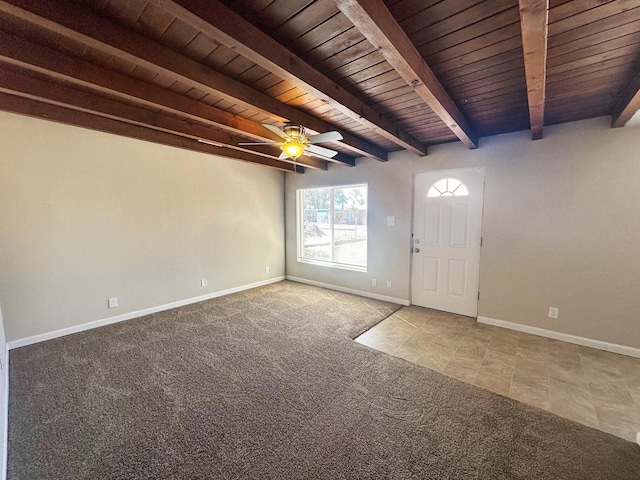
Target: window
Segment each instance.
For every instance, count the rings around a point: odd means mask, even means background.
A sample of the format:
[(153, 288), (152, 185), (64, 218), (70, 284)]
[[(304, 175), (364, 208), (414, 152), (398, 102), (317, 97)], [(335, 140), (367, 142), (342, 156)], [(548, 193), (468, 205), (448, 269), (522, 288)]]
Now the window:
[(298, 234), (298, 261), (360, 271), (367, 271), (367, 184), (307, 189), (297, 190)]
[(454, 178), (445, 178), (434, 183), (429, 190), (427, 196), (432, 197), (459, 196), (468, 196), (469, 194), (467, 187), (460, 181)]

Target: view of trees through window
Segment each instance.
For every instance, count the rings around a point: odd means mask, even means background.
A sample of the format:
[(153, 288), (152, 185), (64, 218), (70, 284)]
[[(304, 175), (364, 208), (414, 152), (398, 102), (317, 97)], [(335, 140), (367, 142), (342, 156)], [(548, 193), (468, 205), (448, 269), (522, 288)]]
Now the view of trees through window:
[(340, 267), (366, 271), (367, 261), (367, 184), (335, 187), (318, 188), (298, 190), (299, 234), (298, 260), (314, 263), (325, 263)]

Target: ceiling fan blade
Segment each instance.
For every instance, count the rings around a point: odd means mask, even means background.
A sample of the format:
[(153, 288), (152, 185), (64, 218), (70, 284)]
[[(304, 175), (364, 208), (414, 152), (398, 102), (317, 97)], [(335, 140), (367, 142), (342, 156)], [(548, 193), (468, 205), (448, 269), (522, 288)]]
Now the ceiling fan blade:
[(339, 141), (343, 139), (343, 137), (339, 132), (335, 131), (314, 135), (308, 137), (308, 142), (312, 144), (318, 143), (327, 142)]
[(239, 142), (238, 144), (239, 146), (246, 145), (276, 145), (280, 144), (280, 142), (276, 142), (274, 141), (272, 142)]
[(279, 128), (273, 125), (267, 124), (262, 124), (263, 126), (279, 136), (283, 138), (288, 138), (286, 134)]
[(316, 145), (307, 145), (306, 150), (309, 150), (308, 151), (328, 158), (332, 158), (338, 154), (338, 152), (327, 148)]

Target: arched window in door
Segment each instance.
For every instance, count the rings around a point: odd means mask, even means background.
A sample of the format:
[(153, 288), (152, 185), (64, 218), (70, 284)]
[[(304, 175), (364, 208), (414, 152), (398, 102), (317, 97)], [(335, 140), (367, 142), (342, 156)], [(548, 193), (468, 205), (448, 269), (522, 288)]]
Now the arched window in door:
[(454, 178), (444, 178), (434, 183), (430, 188), (427, 195), (429, 197), (463, 196), (468, 196), (469, 194), (468, 188), (460, 181)]

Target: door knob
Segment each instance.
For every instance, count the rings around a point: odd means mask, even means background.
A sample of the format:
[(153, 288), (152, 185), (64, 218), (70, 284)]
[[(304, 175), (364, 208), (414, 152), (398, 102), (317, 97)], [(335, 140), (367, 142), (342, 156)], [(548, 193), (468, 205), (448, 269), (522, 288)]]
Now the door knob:
[(418, 248), (414, 248), (413, 251), (415, 253), (419, 253), (420, 251), (420, 249)]

